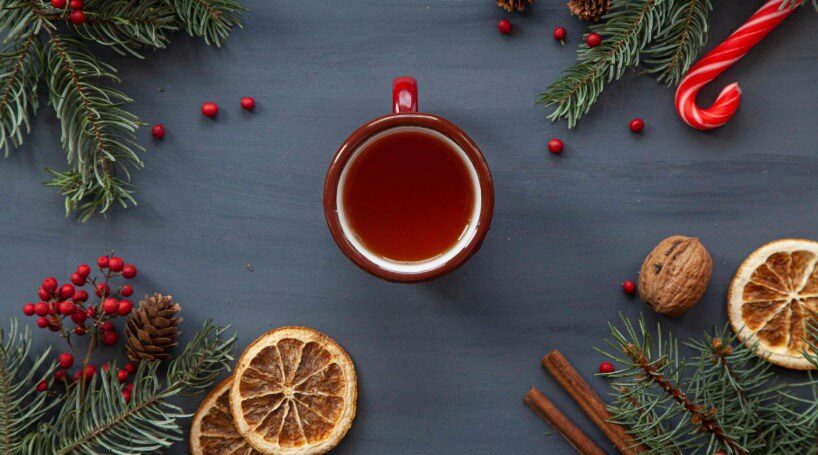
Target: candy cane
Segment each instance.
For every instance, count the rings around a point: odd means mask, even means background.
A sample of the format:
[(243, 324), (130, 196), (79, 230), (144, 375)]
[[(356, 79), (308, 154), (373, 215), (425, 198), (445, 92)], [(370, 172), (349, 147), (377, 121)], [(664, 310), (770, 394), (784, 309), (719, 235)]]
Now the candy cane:
[(685, 122), (692, 127), (701, 130), (714, 129), (726, 123), (735, 113), (740, 103), (741, 91), (737, 83), (730, 84), (724, 88), (709, 108), (701, 108), (696, 105), (696, 97), (700, 88), (714, 79), (742, 57), (794, 11), (795, 7), (801, 5), (804, 0), (796, 0), (795, 5), (781, 6), (786, 0), (769, 0), (738, 29), (725, 40), (699, 60), (687, 73), (680, 83), (676, 93), (675, 102), (678, 113)]

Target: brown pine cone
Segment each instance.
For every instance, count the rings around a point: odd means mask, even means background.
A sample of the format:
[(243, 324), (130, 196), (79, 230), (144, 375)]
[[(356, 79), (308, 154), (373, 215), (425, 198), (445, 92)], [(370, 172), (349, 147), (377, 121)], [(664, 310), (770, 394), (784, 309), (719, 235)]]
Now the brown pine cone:
[(127, 321), (125, 330), (126, 336), (126, 346), (128, 358), (133, 361), (143, 361), (166, 360), (171, 357), (170, 351), (178, 345), (177, 339), (180, 333), (178, 326), (182, 319), (178, 314), (181, 308), (179, 304), (173, 302), (172, 296), (165, 296), (157, 293), (152, 296), (148, 297), (141, 301), (139, 309), (131, 314)]
[(569, 0), (567, 4), (570, 11), (573, 14), (584, 20), (593, 21), (598, 21), (607, 11), (611, 0)]
[(521, 11), (525, 9), (526, 4), (531, 4), (535, 0), (497, 0), (497, 5), (505, 9), (510, 12), (517, 11)]

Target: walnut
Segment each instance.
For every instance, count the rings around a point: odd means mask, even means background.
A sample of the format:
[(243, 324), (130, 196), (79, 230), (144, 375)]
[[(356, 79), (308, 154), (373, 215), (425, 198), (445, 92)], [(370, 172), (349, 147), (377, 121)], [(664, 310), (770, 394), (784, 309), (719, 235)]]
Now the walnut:
[(660, 242), (646, 257), (641, 268), (638, 285), (640, 297), (656, 311), (671, 316), (678, 316), (697, 303), (706, 290), (712, 271), (712, 259), (698, 238), (679, 236), (672, 236)]

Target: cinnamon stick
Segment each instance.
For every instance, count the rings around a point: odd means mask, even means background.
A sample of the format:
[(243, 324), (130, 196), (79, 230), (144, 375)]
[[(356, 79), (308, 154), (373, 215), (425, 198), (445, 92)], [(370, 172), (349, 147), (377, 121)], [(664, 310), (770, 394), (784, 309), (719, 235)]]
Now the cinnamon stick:
[(601, 398), (596, 394), (559, 351), (554, 349), (542, 358), (542, 364), (558, 382), (570, 395), (620, 452), (626, 455), (633, 455), (643, 453), (649, 449), (640, 444), (630, 436), (622, 426), (609, 422), (611, 416)]
[(605, 455), (605, 452), (600, 448), (584, 433), (569, 420), (550, 400), (535, 387), (532, 387), (525, 396), (524, 400), (527, 405), (544, 420), (551, 424), (555, 429), (561, 433), (569, 443), (575, 448), (578, 453), (585, 455)]

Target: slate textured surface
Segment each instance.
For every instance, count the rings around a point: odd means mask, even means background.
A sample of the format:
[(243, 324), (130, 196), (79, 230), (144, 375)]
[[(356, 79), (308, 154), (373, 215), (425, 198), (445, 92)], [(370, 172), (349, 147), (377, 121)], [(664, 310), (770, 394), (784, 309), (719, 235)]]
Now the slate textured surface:
[[(338, 340), (354, 358), (359, 372), (359, 416), (337, 453), (572, 453), (566, 443), (523, 405), (522, 395), (536, 384), (610, 452), (611, 446), (539, 366), (539, 358), (550, 348), (560, 348), (601, 394), (607, 386), (592, 375), (601, 358), (591, 347), (602, 345), (609, 320), (646, 311), (644, 306), (621, 295), (619, 281), (635, 277), (644, 256), (659, 239), (672, 234), (700, 236), (715, 260), (713, 280), (702, 303), (674, 321), (647, 315), (686, 337), (725, 322), (725, 289), (741, 259), (759, 245), (782, 236), (818, 238), (818, 129), (816, 125), (818, 54), (816, 16), (808, 7), (799, 11), (703, 94), (705, 103), (726, 83), (739, 80), (745, 96), (738, 114), (725, 128), (706, 134), (683, 126), (673, 110), (673, 91), (633, 72), (606, 89), (599, 103), (574, 131), (548, 121), (534, 100), (574, 59), (574, 48), (586, 25), (571, 17), (561, 1), (539, 0), (529, 14), (511, 17), (516, 27), (512, 37), (499, 36), (494, 24), (507, 15), (488, 1), (329, 1), (313, 2), (251, 1), (245, 23), (219, 51), (181, 34), (166, 51), (152, 53), (143, 61), (114, 56), (107, 58), (122, 72), (121, 88), (136, 99), (130, 108), (148, 123), (163, 122), (169, 134), (160, 144), (151, 140), (148, 127), (139, 131), (147, 168), (134, 176), (140, 206), (83, 224), (62, 217), (60, 196), (42, 185), (45, 167), (63, 168), (55, 115), (44, 107), (25, 146), (0, 163), (0, 284), (2, 319), (18, 315), (44, 275), (66, 279), (73, 267), (112, 249), (140, 266), (136, 293), (170, 292), (183, 304), (185, 339), (208, 317), (236, 328), (241, 348), (263, 331), (284, 324), (313, 326)], [(471, 135), (483, 151), (493, 171), (496, 188), (495, 220), (481, 251), (456, 273), (432, 283), (408, 286), (381, 282), (354, 267), (332, 243), (321, 210), (323, 176), (336, 147), (358, 124), (388, 111), (390, 79), (405, 73), (420, 79), (420, 109), (447, 117)], [(709, 48), (723, 39), (762, 2), (716, 2)], [(550, 135), (564, 138), (567, 152), (556, 158), (544, 150)], [(199, 105), (209, 99), (223, 107), (215, 122), (200, 116)], [(643, 136), (631, 135), (626, 125), (636, 115), (647, 119)], [(569, 29), (564, 48), (549, 37), (557, 24)], [(242, 112), (237, 104), (243, 95), (257, 98), (255, 113)], [(58, 341), (51, 334), (37, 333), (38, 344)], [(187, 453), (184, 443), (169, 452)]]

